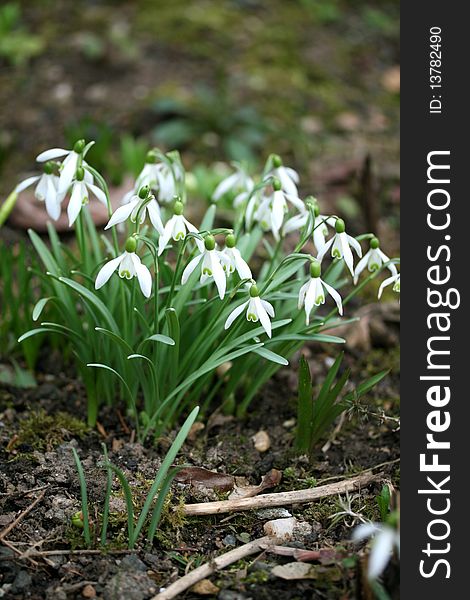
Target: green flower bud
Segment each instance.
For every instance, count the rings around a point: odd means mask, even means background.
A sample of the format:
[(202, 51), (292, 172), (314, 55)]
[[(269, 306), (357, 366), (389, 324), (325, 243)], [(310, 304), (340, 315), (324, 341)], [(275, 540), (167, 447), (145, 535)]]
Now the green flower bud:
[(282, 160), (280, 156), (276, 154), (272, 154), (271, 157), (272, 164), (274, 168), (278, 168), (282, 166)]
[(86, 143), (84, 139), (80, 139), (74, 144), (73, 151), (77, 153), (77, 154), (81, 154), (83, 151), (85, 147)]
[(73, 526), (78, 528), (83, 529), (84, 526), (83, 515), (82, 511), (78, 511), (72, 515), (71, 520)]
[(321, 265), (319, 261), (315, 259), (313, 259), (310, 264), (310, 274), (312, 278), (316, 278), (320, 277), (321, 273)]
[(213, 235), (210, 234), (206, 236), (204, 242), (206, 250), (211, 251), (215, 249), (215, 239)]
[(147, 198), (148, 195), (150, 190), (149, 191), (149, 187), (146, 185), (141, 187), (138, 194), (139, 198), (143, 199)]
[(79, 181), (83, 181), (85, 172), (83, 168), (84, 167), (78, 167), (76, 171), (76, 180)]
[(137, 242), (135, 237), (129, 237), (126, 242), (125, 246), (125, 250), (130, 253), (134, 253), (136, 251), (137, 243)]
[(378, 249), (380, 245), (380, 243), (377, 237), (372, 237), (370, 240), (370, 248), (373, 249)]
[(335, 225), (335, 229), (338, 234), (346, 232), (345, 231), (345, 224), (344, 220), (338, 218), (336, 221)]
[(183, 213), (184, 207), (183, 203), (179, 200), (177, 200), (174, 205), (174, 214), (178, 216), (182, 215)]
[(53, 173), (54, 169), (54, 163), (50, 161), (49, 161), (44, 164), (43, 169), (44, 173), (49, 175)]
[(276, 191), (280, 191), (282, 186), (281, 187), (281, 183), (278, 178), (273, 178), (272, 185), (274, 190)]
[(235, 248), (235, 242), (236, 244), (235, 235), (234, 237), (233, 233), (229, 233), (227, 237), (225, 239), (225, 244), (227, 247), (228, 248)]
[(259, 291), (257, 286), (255, 285), (257, 284), (253, 284), (250, 288), (250, 297), (254, 298), (259, 296)]
[(147, 153), (146, 157), (145, 162), (149, 164), (154, 164), (157, 162), (158, 158), (155, 152), (156, 151), (151, 150)]

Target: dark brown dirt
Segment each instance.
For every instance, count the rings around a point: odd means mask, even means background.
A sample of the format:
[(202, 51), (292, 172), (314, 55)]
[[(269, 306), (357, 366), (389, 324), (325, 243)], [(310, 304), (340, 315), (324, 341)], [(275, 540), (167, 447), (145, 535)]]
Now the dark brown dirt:
[[(142, 502), (171, 439), (164, 439), (150, 448), (131, 442), (126, 419), (110, 408), (100, 416), (101, 432), (85, 430), (78, 422), (59, 415), (64, 412), (84, 418), (85, 410), (82, 387), (65, 369), (57, 371), (57, 357), (52, 354), (41, 359), (37, 388), (22, 391), (4, 386), (0, 393), (0, 507), (0, 530), (6, 527), (42, 493), (44, 498), (4, 537), (9, 544), (0, 546), (0, 589), (6, 598), (82, 598), (94, 591), (98, 599), (147, 599), (169, 583), (209, 558), (263, 534), (263, 524), (272, 516), (261, 512), (181, 520), (172, 509), (166, 511), (154, 544), (149, 548), (142, 539), (135, 553), (110, 553), (125, 549), (126, 514), (118, 482), (114, 483), (107, 551), (98, 555), (79, 555), (72, 551), (85, 548), (81, 530), (73, 527), (71, 517), (80, 510), (80, 489), (71, 449), (75, 446), (81, 458), (87, 479), (92, 526), (98, 522), (105, 490), (105, 472), (99, 465), (102, 458), (101, 442), (106, 442), (111, 461), (125, 471), (138, 503)], [(342, 478), (379, 465), (385, 479), (398, 485), (398, 435), (395, 422), (380, 422), (375, 418), (346, 420), (327, 451), (318, 450), (312, 460), (294, 455), (292, 448), (296, 407), (295, 395), (296, 371), (286, 369), (280, 372), (257, 399), (245, 421), (213, 416), (202, 420), (206, 427), (185, 444), (178, 461), (244, 478), (248, 484), (256, 484), (273, 467), (284, 474), (276, 491), (305, 488), (332, 479)], [(285, 581), (270, 574), (273, 567), (288, 560), (270, 555), (244, 561), (211, 578), (220, 589), (217, 597), (222, 600), (280, 597), (285, 598), (368, 598), (360, 583), (356, 549), (349, 543), (351, 522), (343, 520), (331, 528), (331, 516), (339, 510), (337, 497), (286, 510), (312, 527), (311, 535), (295, 544), (308, 549), (335, 548), (345, 560), (336, 559), (330, 564), (318, 565), (318, 579), (307, 581)], [(397, 373), (380, 383), (365, 403), (371, 413), (382, 407), (389, 414), (397, 414)], [(173, 483), (170, 504), (219, 499), (220, 492)], [(360, 380), (380, 353), (380, 362), (395, 361), (395, 349), (381, 349), (361, 361), (347, 354), (345, 362), (353, 368), (353, 379)], [(379, 518), (375, 498), (382, 484), (375, 484), (353, 501), (353, 508), (369, 518)], [(309, 350), (312, 372), (322, 378), (326, 370), (326, 356), (318, 346)], [(272, 445), (264, 454), (256, 451), (251, 437), (261, 429), (267, 431)], [(33, 562), (18, 557), (22, 551), (68, 550), (72, 553), (35, 558)], [(396, 591), (396, 569), (392, 564), (385, 578)], [(59, 420), (63, 428), (46, 430), (51, 425), (44, 421), (46, 415)], [(189, 591), (184, 598), (199, 597)]]

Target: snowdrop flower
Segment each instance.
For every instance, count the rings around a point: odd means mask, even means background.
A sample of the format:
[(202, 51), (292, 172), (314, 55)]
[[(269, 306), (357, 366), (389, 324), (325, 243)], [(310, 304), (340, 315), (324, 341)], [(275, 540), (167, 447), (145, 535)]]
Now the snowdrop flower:
[(183, 271), (181, 282), (183, 286), (197, 267), (200, 266), (201, 270), (200, 283), (204, 284), (209, 278), (213, 278), (218, 290), (220, 299), (224, 298), (226, 287), (226, 278), (224, 269), (222, 264), (223, 260), (220, 252), (216, 250), (215, 238), (211, 235), (206, 235), (204, 242), (204, 249), (200, 254), (191, 260)]
[(180, 166), (177, 162), (173, 162), (171, 167), (165, 163), (161, 163), (156, 166), (156, 171), (158, 183), (158, 198), (160, 202), (168, 203), (174, 200), (174, 199), (178, 194), (178, 183), (184, 180), (184, 173)]
[(66, 156), (65, 157), (60, 168), (60, 175), (58, 185), (58, 194), (65, 194), (68, 190), (74, 177), (85, 147), (85, 140), (81, 139), (76, 142), (72, 150), (68, 150), (60, 148), (54, 148), (41, 153), (35, 158), (39, 162), (45, 162)]
[(92, 192), (95, 197), (103, 204), (107, 207), (107, 201), (105, 193), (97, 186), (93, 184), (93, 176), (87, 171), (81, 167), (76, 170), (75, 179), (72, 183), (71, 194), (70, 200), (67, 208), (67, 212), (69, 220), (69, 226), (71, 227), (77, 218), (81, 210), (82, 206), (86, 205), (89, 201), (89, 192)]
[(312, 260), (310, 267), (310, 280), (302, 286), (299, 292), (298, 306), (299, 310), (304, 306), (306, 315), (306, 325), (309, 325), (310, 314), (314, 306), (319, 306), (325, 303), (325, 290), (331, 295), (337, 306), (339, 314), (342, 315), (343, 311), (341, 296), (336, 290), (321, 279), (321, 264), (316, 260)]
[(135, 252), (137, 243), (135, 238), (132, 237), (127, 240), (125, 247), (125, 252), (121, 255), (111, 260), (104, 265), (99, 272), (95, 281), (95, 289), (100, 289), (110, 278), (114, 272), (118, 269), (118, 273), (121, 278), (132, 279), (130, 278), (137, 277), (141, 290), (145, 297), (149, 298), (151, 294), (152, 281), (150, 272), (146, 266), (141, 261)]
[(353, 257), (351, 249), (352, 247), (358, 256), (362, 258), (362, 250), (360, 245), (357, 240), (345, 232), (345, 222), (341, 219), (336, 219), (335, 226), (336, 234), (327, 242), (319, 253), (317, 258), (320, 262), (331, 247), (331, 254), (333, 258), (343, 258), (352, 276), (354, 277), (354, 272)]
[(272, 183), (273, 187), (273, 194), (264, 197), (254, 215), (254, 219), (259, 222), (262, 228), (266, 230), (271, 230), (276, 240), (280, 239), (280, 230), (282, 226), (285, 214), (288, 210), (287, 200), (293, 204), (301, 212), (305, 210), (304, 203), (296, 195), (292, 195), (287, 193), (281, 189), (281, 185), (279, 179), (275, 179)]
[[(183, 215), (183, 211), (184, 207), (182, 202), (176, 201), (174, 207), (174, 215), (169, 219), (164, 228), (164, 230), (159, 239), (159, 247), (158, 254), (160, 257), (171, 238), (175, 241), (182, 240), (185, 238), (187, 232), (198, 233), (197, 228), (188, 221)], [(204, 244), (202, 240), (195, 238), (195, 241), (201, 253), (204, 252)]]
[[(377, 270), (391, 259), (381, 251), (379, 240), (374, 236), (370, 241), (370, 249), (363, 257), (356, 266), (354, 277), (354, 284), (357, 284), (360, 275), (367, 265), (369, 273)], [(394, 277), (397, 273), (397, 270), (394, 264), (391, 264), (387, 266)]]
[(382, 282), (379, 288), (378, 294), (378, 298), (380, 299), (382, 294), (385, 287), (391, 284), (393, 284), (392, 288), (394, 292), (400, 293), (400, 274), (398, 273), (394, 275), (393, 275)]
[(368, 563), (368, 575), (369, 579), (375, 579), (380, 576), (389, 561), (395, 547), (400, 555), (400, 535), (398, 531), (389, 525), (372, 523), (365, 523), (356, 527), (353, 533), (352, 539), (356, 542), (369, 537), (373, 538), (370, 555)]
[(246, 315), (246, 320), (253, 322), (260, 322), (268, 337), (272, 338), (272, 328), (270, 318), (274, 318), (274, 310), (272, 305), (259, 297), (259, 292), (257, 286), (254, 284), (251, 285), (249, 294), (250, 296), (249, 300), (238, 306), (231, 312), (226, 321), (224, 328), (227, 330), (241, 313), (247, 308)]
[(234, 200), (234, 205), (238, 206), (246, 200), (254, 187), (254, 183), (252, 179), (241, 166), (235, 165), (237, 171), (223, 179), (217, 186), (212, 196), (213, 201), (217, 201), (226, 194), (231, 191), (235, 191), (238, 192)]
[(268, 177), (272, 176), (278, 179), (281, 183), (281, 187), (287, 194), (298, 197), (297, 185), (299, 182), (299, 177), (297, 172), (293, 169), (288, 167), (283, 167), (282, 160), (279, 155), (271, 155), (270, 160), (271, 158), (272, 169), (265, 175)]
[(60, 197), (57, 190), (59, 177), (53, 173), (53, 163), (47, 162), (44, 166), (44, 171), (42, 175), (33, 176), (26, 179), (15, 187), (15, 192), (18, 194), (37, 182), (34, 193), (37, 200), (45, 202), (46, 211), (53, 220), (58, 220), (61, 210), (61, 202), (64, 196)]
[(156, 190), (158, 187), (158, 178), (157, 157), (154, 151), (149, 151), (146, 156), (145, 164), (138, 176), (132, 189), (126, 193), (122, 199), (121, 204), (123, 205), (128, 203), (132, 200), (134, 196), (138, 195), (139, 190), (144, 186), (148, 186), (150, 190)]
[(226, 272), (227, 276), (229, 276), (236, 270), (241, 280), (242, 279), (252, 279), (252, 275), (250, 267), (241, 255), (240, 251), (235, 246), (236, 241), (234, 234), (227, 234), (225, 242), (227, 247), (220, 253), (226, 257), (226, 262), (223, 266)]
[(325, 245), (325, 239), (328, 234), (328, 229), (327, 225), (334, 227), (335, 223), (335, 217), (329, 217), (320, 214), (320, 210), (317, 202), (314, 197), (305, 198), (305, 207), (302, 208), (299, 214), (295, 215), (286, 222), (283, 228), (283, 236), (293, 231), (300, 230), (306, 226), (310, 212), (305, 208), (308, 204), (312, 205), (313, 211), (315, 218), (313, 226), (313, 240), (318, 253), (321, 251)]
[(130, 216), (130, 220), (135, 223), (139, 214), (140, 223), (144, 223), (147, 212), (153, 226), (161, 236), (163, 233), (163, 226), (160, 215), (160, 208), (154, 196), (151, 194), (148, 186), (143, 186), (139, 191), (139, 193), (131, 197), (130, 201), (116, 209), (105, 227), (105, 230), (120, 223), (125, 222)]

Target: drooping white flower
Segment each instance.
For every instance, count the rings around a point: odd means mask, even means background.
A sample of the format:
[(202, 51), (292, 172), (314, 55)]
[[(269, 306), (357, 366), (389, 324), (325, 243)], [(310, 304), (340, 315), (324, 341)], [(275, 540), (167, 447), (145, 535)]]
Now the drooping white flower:
[(263, 229), (267, 231), (271, 230), (276, 240), (280, 240), (280, 231), (284, 221), (284, 217), (288, 210), (287, 200), (293, 204), (298, 210), (303, 211), (305, 207), (302, 201), (297, 196), (289, 194), (281, 189), (279, 180), (273, 180), (273, 190), (272, 194), (263, 197), (260, 204), (254, 214), (254, 220), (258, 221)]
[(354, 277), (354, 270), (353, 257), (351, 249), (352, 247), (360, 259), (362, 256), (362, 250), (358, 241), (354, 238), (345, 232), (345, 222), (341, 219), (336, 219), (335, 226), (336, 233), (324, 246), (316, 258), (321, 262), (323, 258), (331, 247), (331, 257), (340, 259), (343, 258), (352, 276)]
[(313, 210), (315, 217), (313, 228), (313, 239), (317, 252), (321, 251), (326, 243), (325, 239), (328, 234), (328, 229), (327, 225), (334, 227), (336, 218), (330, 217), (320, 214), (320, 210), (317, 203), (314, 198), (311, 197), (305, 200), (305, 205), (296, 216), (295, 215), (286, 221), (283, 228), (283, 236), (293, 231), (298, 231), (304, 228), (307, 224), (310, 213), (306, 206), (310, 201), (313, 205)]
[[(378, 270), (384, 264), (390, 261), (389, 257), (381, 251), (379, 241), (375, 236), (370, 241), (370, 249), (363, 257), (356, 266), (354, 277), (354, 284), (357, 284), (360, 275), (367, 265), (369, 273)], [(388, 265), (388, 268), (394, 277), (397, 273), (397, 269), (393, 263)]]
[(141, 291), (147, 299), (151, 295), (152, 281), (150, 272), (147, 267), (143, 264), (135, 252), (136, 248), (136, 242), (135, 238), (129, 238), (126, 243), (125, 252), (119, 256), (106, 263), (99, 271), (95, 281), (95, 289), (99, 289), (109, 280), (113, 273), (118, 270), (119, 277), (129, 279), (137, 277)]
[(217, 186), (212, 196), (213, 201), (217, 201), (229, 192), (233, 191), (237, 194), (234, 199), (234, 205), (237, 206), (245, 201), (254, 187), (254, 183), (252, 179), (241, 166), (235, 164), (236, 171), (222, 180)]
[(271, 338), (272, 334), (272, 328), (270, 318), (274, 318), (275, 315), (273, 306), (268, 302), (260, 298), (258, 289), (256, 285), (252, 285), (249, 292), (250, 296), (249, 300), (248, 300), (237, 307), (231, 312), (226, 321), (224, 328), (227, 329), (230, 327), (237, 317), (241, 315), (246, 307), (246, 320), (253, 322), (260, 322), (267, 335)]
[(357, 542), (369, 537), (373, 538), (368, 564), (368, 575), (369, 579), (375, 579), (380, 576), (389, 561), (395, 547), (400, 556), (400, 535), (398, 531), (389, 525), (373, 523), (363, 523), (356, 527), (352, 536), (353, 541)]
[(212, 235), (207, 235), (204, 241), (204, 248), (202, 252), (191, 260), (183, 271), (181, 282), (183, 286), (197, 267), (201, 269), (200, 283), (204, 284), (209, 278), (213, 278), (218, 290), (219, 296), (223, 300), (226, 288), (226, 277), (223, 265), (224, 259), (221, 254), (216, 248), (215, 240)]
[(65, 157), (60, 167), (60, 175), (58, 185), (58, 194), (66, 194), (71, 184), (74, 177), (85, 147), (85, 140), (78, 140), (75, 144), (72, 150), (69, 150), (61, 148), (55, 148), (47, 150), (39, 154), (35, 159), (39, 162), (45, 162), (59, 158)]
[(89, 193), (92, 192), (95, 197), (105, 206), (107, 206), (106, 194), (97, 186), (93, 182), (93, 176), (87, 171), (83, 167), (79, 167), (76, 172), (74, 181), (72, 181), (71, 194), (67, 210), (69, 221), (69, 226), (71, 227), (77, 218), (83, 206), (89, 202)]
[(49, 216), (55, 221), (59, 218), (61, 210), (61, 202), (64, 198), (58, 194), (58, 185), (59, 177), (53, 173), (53, 166), (47, 162), (44, 166), (44, 171), (42, 175), (33, 176), (26, 179), (15, 187), (15, 192), (18, 194), (37, 182), (34, 192), (36, 199), (45, 203), (46, 210)]
[(135, 223), (139, 215), (140, 224), (144, 222), (147, 214), (148, 213), (151, 222), (156, 231), (162, 235), (164, 230), (160, 215), (160, 208), (154, 196), (149, 191), (149, 186), (144, 186), (140, 189), (138, 194), (132, 196), (128, 202), (116, 209), (105, 227), (107, 229), (120, 223), (125, 222), (128, 218)]
[[(174, 206), (174, 215), (167, 222), (159, 239), (159, 245), (158, 254), (160, 257), (171, 238), (175, 241), (181, 240), (185, 238), (187, 232), (194, 233), (198, 233), (197, 228), (188, 221), (183, 215), (183, 211), (184, 207), (181, 201), (177, 201)], [(200, 252), (204, 252), (204, 242), (198, 238), (194, 238)]]
[(400, 273), (396, 273), (398, 274), (393, 275), (382, 282), (379, 288), (378, 294), (378, 298), (380, 299), (382, 294), (385, 287), (391, 284), (393, 284), (392, 288), (394, 292), (400, 293)]
[(184, 179), (184, 173), (179, 163), (174, 161), (171, 166), (171, 167), (165, 163), (160, 163), (156, 166), (157, 170), (158, 190), (158, 198), (160, 202), (167, 203), (172, 202), (178, 194), (178, 183)]
[(227, 260), (223, 266), (226, 272), (227, 276), (230, 276), (236, 270), (241, 280), (242, 279), (252, 279), (252, 275), (250, 267), (241, 255), (240, 251), (235, 246), (236, 241), (234, 234), (228, 234), (225, 241), (226, 245), (221, 254), (225, 256)]
[(270, 155), (271, 169), (267, 172), (266, 177), (273, 177), (279, 179), (283, 191), (292, 196), (298, 197), (298, 192), (297, 185), (299, 182), (299, 175), (294, 169), (283, 166), (281, 158), (277, 155)]
[(299, 311), (304, 305), (306, 316), (306, 325), (309, 325), (310, 314), (314, 306), (319, 306), (325, 303), (325, 299), (326, 295), (325, 290), (331, 295), (337, 306), (339, 314), (342, 315), (343, 311), (341, 296), (335, 289), (321, 279), (321, 264), (316, 260), (312, 260), (310, 267), (310, 280), (301, 287), (299, 293), (298, 305)]

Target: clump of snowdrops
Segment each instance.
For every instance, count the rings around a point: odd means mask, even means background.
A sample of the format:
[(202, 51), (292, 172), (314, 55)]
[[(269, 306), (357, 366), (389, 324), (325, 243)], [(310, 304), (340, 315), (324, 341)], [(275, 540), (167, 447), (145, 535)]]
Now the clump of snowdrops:
[[(144, 168), (118, 208), (113, 212), (105, 179), (85, 159), (92, 144), (79, 139), (71, 150), (55, 148), (41, 153), (36, 159), (43, 172), (18, 184), (13, 196), (34, 185), (36, 198), (44, 203), (52, 222), (58, 218), (65, 202), (70, 226), (76, 230), (78, 256), (61, 242), (53, 226), (49, 224), (50, 247), (33, 231), (28, 232), (46, 270), (42, 276), (50, 292), (35, 305), (32, 318), (40, 325), (22, 335), (20, 341), (45, 332), (64, 337), (64, 352), (73, 355), (88, 395), (88, 421), (94, 425), (101, 404), (126, 399), (140, 439), (162, 432), (198, 403), (203, 411), (214, 399), (242, 415), (258, 391), (300, 347), (311, 340), (340, 345), (344, 340), (329, 333), (339, 323), (348, 303), (361, 288), (385, 269), (390, 272), (378, 291), (390, 284), (399, 293), (400, 279), (395, 259), (389, 260), (373, 232), (352, 238), (344, 221), (335, 215), (323, 215), (315, 197), (300, 198), (297, 173), (274, 154), (268, 157), (263, 172), (254, 178), (240, 165), (213, 190), (212, 201), (199, 224), (191, 222), (191, 205), (185, 172), (178, 152), (161, 153), (157, 148), (149, 151)], [(87, 208), (90, 195), (106, 206), (110, 217), (104, 232), (97, 232)], [(219, 204), (230, 207), (233, 220), (229, 227), (219, 227), (217, 209)], [(342, 288), (351, 281), (354, 287), (344, 298)], [(48, 321), (40, 321), (47, 306)], [(365, 255), (361, 243), (368, 246)]]

